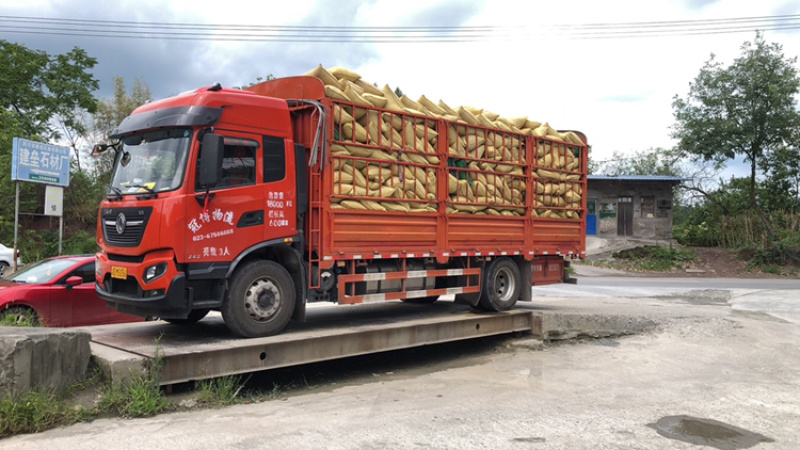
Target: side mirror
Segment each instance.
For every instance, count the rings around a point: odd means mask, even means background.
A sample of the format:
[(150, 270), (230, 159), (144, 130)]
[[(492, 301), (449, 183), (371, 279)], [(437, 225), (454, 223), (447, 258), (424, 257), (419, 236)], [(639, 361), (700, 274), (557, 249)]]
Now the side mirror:
[(75, 286), (79, 285), (83, 283), (83, 281), (82, 277), (78, 276), (72, 276), (68, 278), (67, 277), (66, 283), (67, 289), (70, 289)]
[(204, 186), (212, 186), (217, 184), (221, 180), (223, 159), (224, 141), (223, 137), (212, 133), (206, 133), (202, 139), (202, 147), (200, 157), (199, 171), (197, 175), (197, 184)]

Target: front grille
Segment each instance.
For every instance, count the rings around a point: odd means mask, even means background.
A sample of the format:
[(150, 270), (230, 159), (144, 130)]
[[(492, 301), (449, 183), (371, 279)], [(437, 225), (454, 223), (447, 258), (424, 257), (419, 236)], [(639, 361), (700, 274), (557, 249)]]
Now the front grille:
[(107, 276), (105, 279), (103, 284), (107, 292), (118, 295), (125, 295), (131, 297), (142, 297), (143, 293), (139, 285), (135, 279), (129, 276), (126, 280), (114, 279)]
[(139, 245), (144, 234), (152, 210), (151, 206), (141, 208), (104, 208), (101, 217), (103, 228), (104, 239), (108, 244), (123, 247), (134, 247)]
[(133, 263), (141, 263), (144, 259), (144, 255), (138, 256), (133, 256), (114, 254), (107, 254), (108, 259), (112, 261), (120, 262)]

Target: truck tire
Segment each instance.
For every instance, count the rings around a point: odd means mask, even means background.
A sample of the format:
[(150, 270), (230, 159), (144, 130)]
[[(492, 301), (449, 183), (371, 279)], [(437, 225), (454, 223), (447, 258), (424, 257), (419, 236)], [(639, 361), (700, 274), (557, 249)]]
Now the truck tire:
[(210, 309), (195, 309), (190, 312), (187, 318), (183, 319), (165, 318), (163, 320), (169, 323), (177, 325), (190, 325), (195, 323), (199, 321), (205, 317), (209, 313)]
[(262, 337), (276, 334), (283, 330), (293, 314), (295, 302), (295, 288), (292, 278), (284, 267), (273, 261), (256, 261), (241, 267), (232, 278), (221, 309), (225, 325), (235, 334), (242, 337)]
[(503, 311), (511, 309), (516, 304), (521, 288), (521, 276), (518, 268), (515, 262), (509, 258), (505, 257), (501, 257), (487, 264), (483, 276), (481, 294), (479, 302), (479, 307), (484, 310), (489, 311)]

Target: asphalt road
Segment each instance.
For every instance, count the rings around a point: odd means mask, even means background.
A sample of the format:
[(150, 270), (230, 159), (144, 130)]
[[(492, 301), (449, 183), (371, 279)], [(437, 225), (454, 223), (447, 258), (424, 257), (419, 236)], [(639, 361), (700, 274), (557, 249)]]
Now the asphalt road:
[(582, 278), (578, 285), (534, 288), (534, 302), (519, 307), (538, 309), (553, 314), (603, 317), (616, 316), (650, 320), (657, 325), (651, 332), (633, 336), (552, 343), (542, 352), (515, 344), (473, 354), (444, 364), (423, 365), (402, 373), (376, 373), (371, 378), (287, 396), (273, 401), (215, 409), (185, 411), (136, 420), (104, 419), (32, 435), (13, 437), (0, 441), (2, 450), (41, 448), (76, 449), (255, 449), (262, 448), (319, 449), (681, 449), (710, 448), (735, 450), (748, 448), (797, 450), (800, 444), (800, 281), (788, 280), (653, 279), (604, 277)]

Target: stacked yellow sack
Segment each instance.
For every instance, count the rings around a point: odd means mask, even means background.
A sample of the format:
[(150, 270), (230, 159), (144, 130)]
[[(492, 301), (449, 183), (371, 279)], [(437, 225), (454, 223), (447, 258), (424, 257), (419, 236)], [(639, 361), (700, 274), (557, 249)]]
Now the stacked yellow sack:
[(352, 104), (334, 104), (335, 140), (340, 143), (333, 146), (334, 162), (334, 196), (334, 208), (345, 208), (415, 212), (436, 212), (437, 168), (440, 162), (435, 150), (438, 143), (437, 119), (448, 120), (448, 192), (450, 196), (449, 212), (495, 215), (524, 215), (526, 201), (525, 162), (525, 134), (544, 139), (538, 140), (533, 176), (545, 180), (544, 185), (556, 182), (570, 182), (570, 194), (559, 189), (558, 200), (551, 198), (554, 194), (536, 193), (543, 198), (534, 197), (534, 216), (576, 218), (577, 212), (545, 208), (579, 208), (582, 193), (574, 188), (580, 186), (580, 159), (570, 152), (554, 152), (555, 147), (586, 145), (575, 132), (557, 132), (547, 124), (530, 120), (526, 117), (507, 118), (491, 112), (468, 106), (452, 108), (441, 100), (435, 103), (423, 95), (417, 101), (405, 96), (400, 97), (387, 85), (381, 89), (363, 80), (359, 74), (342, 67), (325, 68), (321, 65), (305, 74), (323, 81), (326, 96)]

